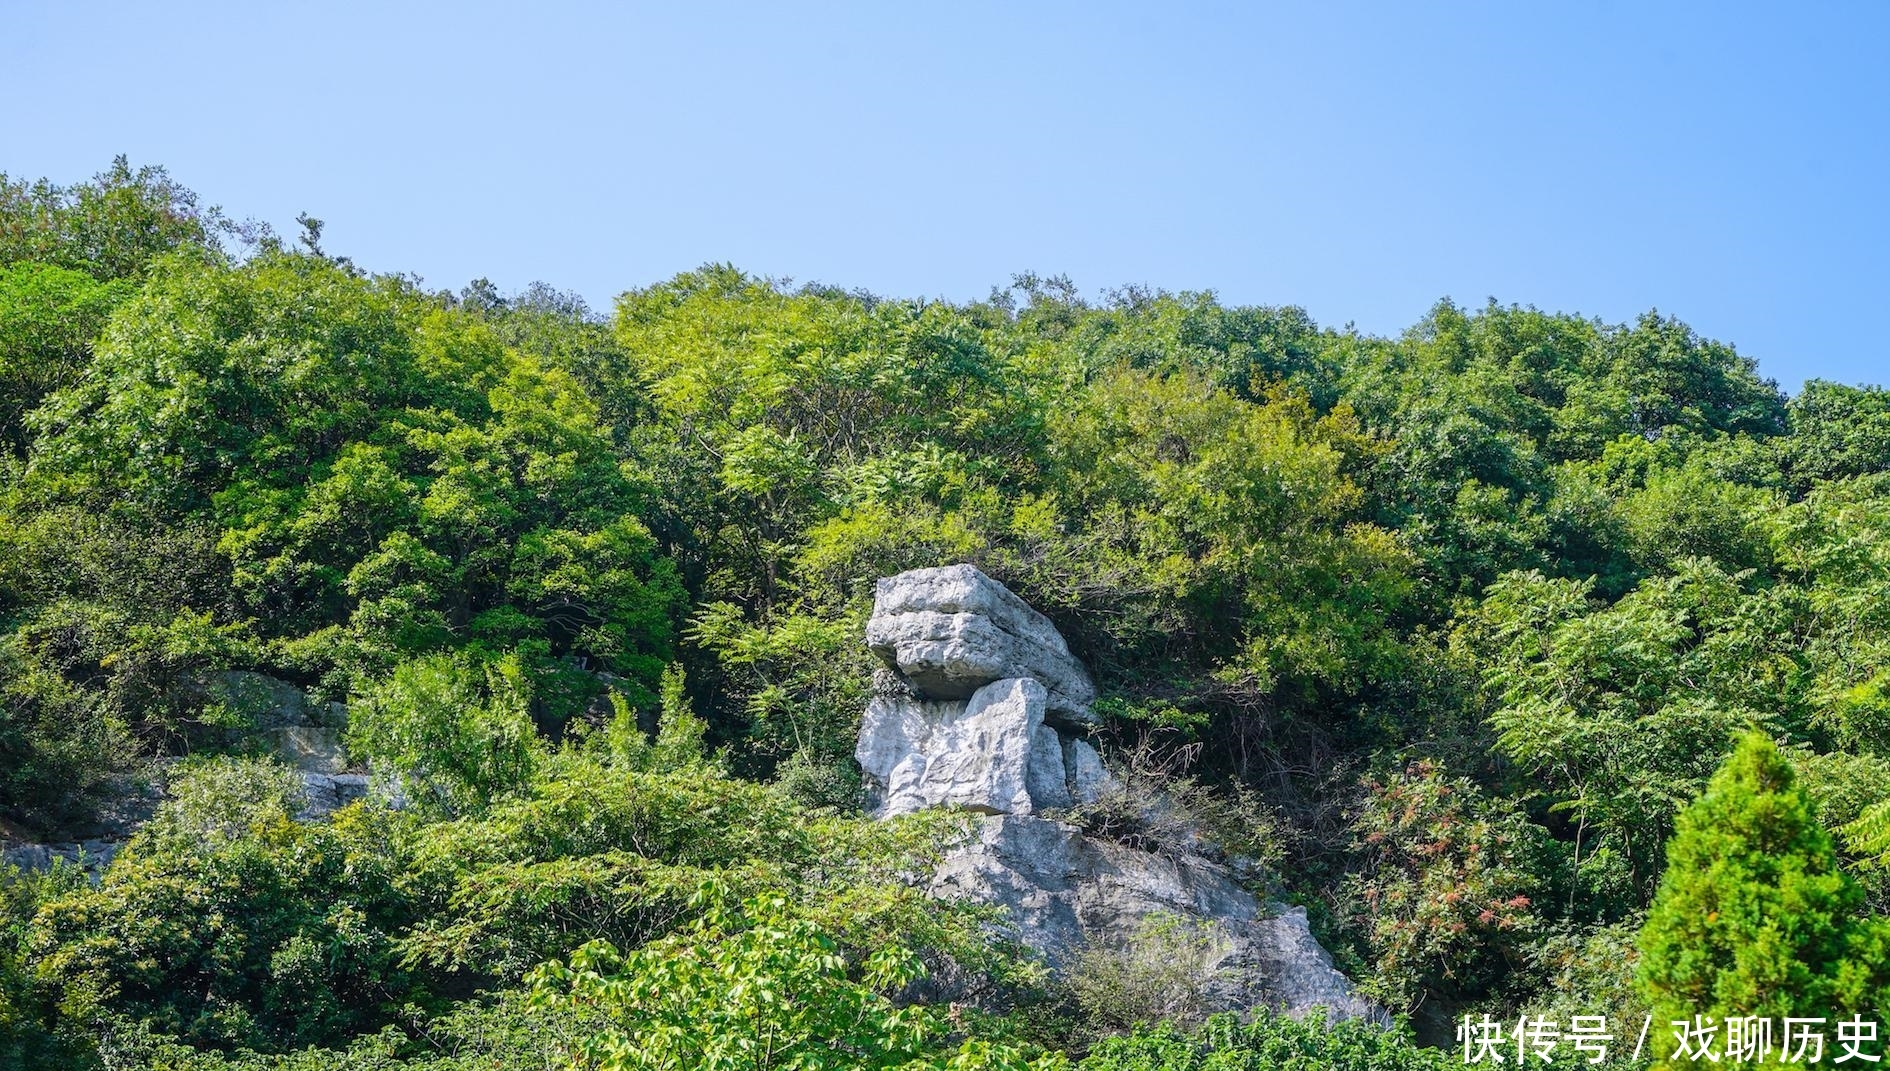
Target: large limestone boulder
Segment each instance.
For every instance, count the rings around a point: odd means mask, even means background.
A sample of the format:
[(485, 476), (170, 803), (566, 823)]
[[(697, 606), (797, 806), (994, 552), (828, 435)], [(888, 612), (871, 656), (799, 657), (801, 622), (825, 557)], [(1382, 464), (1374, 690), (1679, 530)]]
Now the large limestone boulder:
[(863, 720), (855, 755), (875, 796), (874, 813), (883, 818), (931, 807), (954, 806), (989, 814), (1033, 814), (1045, 808), (1065, 808), (1094, 799), (1108, 779), (1093, 748), (1082, 739), (1066, 739), (1045, 722), (1047, 690), (1035, 679), (1014, 677), (997, 680), (973, 692), (967, 700), (926, 701), (908, 694), (883, 694), (871, 699)]
[(873, 612), (865, 634), (869, 648), (902, 676), (922, 698), (933, 700), (969, 699), (980, 688), (1008, 677), (1027, 677), (1038, 681), (1046, 692), (1046, 709), (1052, 720), (1078, 726), (1092, 721), (1093, 683), (1052, 623), (1013, 593), (970, 564), (910, 571), (878, 581)]
[(1080, 951), (1093, 947), (1126, 948), (1151, 921), (1177, 918), (1212, 935), (1195, 970), (1207, 979), (1206, 996), (1216, 1007), (1239, 1010), (1262, 1005), (1296, 1016), (1321, 1007), (1331, 1016), (1389, 1022), (1383, 1010), (1358, 995), (1310, 931), (1304, 908), (1261, 902), (1222, 867), (1193, 854), (1157, 854), (1084, 835), (1076, 826), (1031, 816), (1001, 815), (981, 819), (970, 842), (949, 854), (933, 878), (933, 894), (1003, 907), (1010, 936), (1039, 953), (1053, 970), (1067, 969)]
[(1152, 923), (1175, 918), (1207, 934), (1196, 969), (1213, 1009), (1241, 1010), (1264, 1004), (1296, 1015), (1319, 1006), (1338, 1016), (1386, 1021), (1383, 1011), (1357, 995), (1310, 932), (1304, 910), (1261, 902), (1221, 865), (1202, 856), (1197, 838), (1183, 836), (1158, 853), (1095, 837), (1048, 815), (1096, 800), (1117, 786), (1081, 733), (1093, 720), (1094, 686), (1053, 625), (1010, 591), (969, 564), (913, 571), (880, 580), (865, 639), (887, 668), (877, 674), (856, 750), (877, 816), (888, 817), (932, 807), (957, 807), (982, 814), (972, 842), (951, 852), (932, 879), (932, 892), (1001, 907), (1014, 937), (1042, 955), (1053, 970), (1067, 970), (1083, 949), (1127, 947)]

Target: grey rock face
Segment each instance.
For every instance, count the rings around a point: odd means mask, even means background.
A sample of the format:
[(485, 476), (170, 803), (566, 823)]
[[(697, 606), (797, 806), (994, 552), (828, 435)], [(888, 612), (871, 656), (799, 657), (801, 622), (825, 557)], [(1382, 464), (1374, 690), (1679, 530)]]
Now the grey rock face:
[(1304, 907), (1269, 903), (1267, 916), (1253, 923), (1239, 961), (1230, 961), (1230, 966), (1242, 967), (1264, 981), (1263, 993), (1295, 1015), (1319, 1006), (1327, 1008), (1340, 1017), (1363, 1018), (1389, 1026), (1391, 1016), (1382, 1008), (1358, 995), (1348, 978), (1334, 967), (1331, 957), (1314, 936)]
[(1089, 803), (1099, 799), (1103, 793), (1114, 786), (1114, 779), (1105, 768), (1099, 754), (1087, 741), (1079, 739), (1065, 739), (1061, 743), (1068, 787), (1073, 800)]
[(57, 844), (22, 844), (0, 851), (0, 863), (17, 867), (28, 872), (50, 870), (56, 861), (82, 868), (96, 875), (108, 867), (122, 845), (120, 841), (98, 839)]
[(881, 816), (910, 813), (930, 806), (957, 806), (986, 813), (1029, 813), (1033, 808), (1026, 781), (1034, 731), (1042, 725), (1044, 690), (1034, 681), (1012, 678), (991, 683), (964, 702), (931, 702), (898, 696), (878, 697), (870, 701), (855, 754), (870, 779), (884, 786)]
[(338, 730), (318, 727), (285, 727), (258, 734), (270, 742), (270, 749), (284, 761), (302, 771), (312, 773), (338, 773), (348, 768), (348, 761)]
[(248, 722), (245, 727), (227, 731), (225, 743), (238, 746), (257, 739), (288, 763), (304, 771), (339, 772), (349, 765), (340, 740), (347, 723), (347, 706), (338, 702), (316, 703), (292, 683), (255, 671), (229, 670), (204, 674), (187, 686), (198, 701), (218, 704)]
[(934, 877), (933, 894), (1003, 907), (1010, 920), (1010, 935), (1043, 956), (1053, 970), (1068, 967), (1078, 951), (1095, 946), (1124, 948), (1151, 919), (1170, 917), (1202, 925), (1215, 938), (1203, 970), (1211, 976), (1208, 997), (1218, 1007), (1238, 1010), (1262, 1004), (1295, 1016), (1321, 1006), (1334, 1016), (1389, 1022), (1384, 1012), (1357, 994), (1310, 932), (1304, 908), (1262, 903), (1220, 866), (1193, 855), (1164, 856), (1085, 836), (1075, 826), (1030, 816), (1002, 815), (981, 819), (973, 841), (949, 854)]
[(1014, 810), (1009, 813), (1031, 813), (1037, 808), (1070, 808), (1076, 801), (1068, 775), (1068, 768), (1065, 759), (1065, 744), (1051, 726), (1039, 724), (1033, 728), (1025, 775), (1029, 798), (1034, 805), (1032, 810)]
[(366, 797), (370, 791), (370, 778), (367, 774), (329, 773), (309, 771), (302, 774), (306, 805), (297, 817), (302, 820), (310, 820), (326, 816), (359, 799)]
[(164, 795), (154, 782), (158, 777), (144, 776), (117, 776), (110, 784), (109, 793), (92, 819), (83, 825), (65, 828), (59, 841), (43, 843), (0, 841), (0, 862), (30, 871), (48, 869), (57, 861), (80, 866), (96, 876), (106, 868), (126, 841), (154, 814)]
[(1088, 675), (1049, 620), (972, 565), (913, 570), (878, 582), (873, 613), (867, 625), (867, 645), (890, 667), (896, 669), (923, 698), (934, 700), (968, 699), (977, 689), (1009, 677), (1029, 677), (1042, 684), (1051, 720), (1080, 726), (1094, 719), (1088, 707), (1096, 694)]
[[(114, 835), (69, 842), (16, 844), (0, 849), (0, 863), (15, 866), (28, 871), (45, 871), (57, 861), (82, 867), (95, 877), (103, 874), (136, 827), (115, 831)], [(297, 820), (310, 821), (326, 817), (347, 804), (368, 796), (374, 789), (369, 775), (359, 773), (329, 772), (304, 766), (301, 775), (305, 799)]]
[(1100, 783), (1092, 778), (1079, 784), (1071, 780), (1066, 756), (1074, 747), (1089, 755), (1096, 770), (1101, 768), (1087, 742), (1062, 740), (1055, 729), (1045, 724), (1045, 688), (1032, 678), (1003, 678), (978, 689), (966, 700), (927, 701), (900, 694), (877, 696), (868, 704), (855, 754), (876, 794), (875, 815), (884, 818), (932, 807), (954, 806), (989, 814), (1033, 814), (1045, 808), (1068, 808), (1079, 799), (1093, 799)]
[(1203, 857), (1198, 836), (1182, 836), (1158, 855), (1085, 834), (1076, 826), (1044, 818), (1044, 812), (1093, 802), (1116, 786), (1097, 753), (1076, 731), (1093, 721), (1094, 686), (1050, 621), (972, 565), (911, 571), (879, 581), (866, 643), (883, 660), (855, 749), (880, 818), (946, 805), (982, 813), (974, 840), (949, 854), (932, 880), (932, 893), (1003, 907), (1012, 936), (1041, 955), (1053, 970), (1067, 969), (1084, 948), (1126, 948), (1152, 921), (1172, 917), (1208, 933), (1205, 996), (1215, 1009), (1241, 1010), (1263, 1004), (1294, 1014), (1322, 1006), (1336, 1016), (1388, 1021), (1383, 1011), (1357, 995), (1311, 934), (1303, 909), (1261, 903), (1224, 866)]

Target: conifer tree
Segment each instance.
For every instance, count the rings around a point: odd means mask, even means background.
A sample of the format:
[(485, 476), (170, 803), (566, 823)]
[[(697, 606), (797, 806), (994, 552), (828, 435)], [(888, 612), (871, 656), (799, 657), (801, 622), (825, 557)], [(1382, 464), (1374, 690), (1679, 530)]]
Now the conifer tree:
[[(1667, 1038), (1669, 1023), (1707, 1017), (1718, 1024), (1735, 1017), (1840, 1017), (1873, 1012), (1877, 927), (1861, 917), (1862, 892), (1839, 867), (1829, 834), (1820, 825), (1809, 797), (1795, 785), (1792, 767), (1766, 736), (1746, 733), (1698, 800), (1679, 819), (1661, 888), (1640, 935), (1639, 981), (1654, 1015), (1655, 1038)], [(1655, 1050), (1670, 1053), (1674, 1044), (1668, 1039)]]

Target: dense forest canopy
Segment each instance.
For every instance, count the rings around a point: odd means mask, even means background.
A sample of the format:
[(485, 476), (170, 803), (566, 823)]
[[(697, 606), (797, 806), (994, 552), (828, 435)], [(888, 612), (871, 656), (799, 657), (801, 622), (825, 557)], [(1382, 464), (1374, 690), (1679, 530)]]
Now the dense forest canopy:
[[(1212, 294), (1125, 289), (1090, 302), (1065, 279), (1024, 274), (980, 302), (918, 301), (781, 283), (715, 264), (621, 294), (608, 314), (553, 289), (438, 291), (323, 251), (314, 219), (297, 245), (208, 209), (162, 170), (119, 163), (75, 187), (0, 176), (0, 821), (23, 839), (82, 830), (127, 782), (161, 775), (170, 798), (98, 881), (61, 868), (0, 884), (0, 1051), (32, 1067), (527, 1067), (564, 1038), (602, 1066), (719, 1067), (679, 1024), (751, 1022), (727, 1002), (732, 977), (815, 993), (778, 1066), (1015, 1066), (1073, 1058), (1092, 1068), (1271, 1066), (1442, 1066), (1403, 1035), (1182, 1021), (1102, 1038), (1103, 1012), (1045, 982), (960, 910), (930, 901), (891, 878), (949, 839), (949, 817), (863, 823), (852, 744), (873, 664), (859, 641), (875, 578), (913, 567), (972, 561), (1052, 617), (1101, 686), (1105, 753), (1158, 765), (1266, 847), (1272, 892), (1309, 905), (1345, 968), (1429, 1037), (1458, 1013), (1734, 1007), (1738, 984), (1778, 993), (1778, 1008), (1884, 1007), (1890, 844), (1890, 394), (1815, 380), (1789, 398), (1746, 356), (1659, 312), (1619, 325), (1522, 306), (1440, 304), (1396, 339), (1319, 327), (1297, 308), (1227, 307)], [(262, 673), (349, 709), (349, 747), (408, 786), (407, 808), (357, 804), (322, 822), (295, 822), (297, 785), (265, 760), (229, 754), (246, 718), (203, 684), (226, 670)], [(1696, 909), (1778, 875), (1738, 862), (1746, 829), (1791, 842), (1822, 913), (1808, 974), (1702, 975), (1687, 947), (1739, 948), (1743, 932), (1689, 933)], [(942, 962), (1007, 998), (1009, 1011), (969, 1017), (889, 998)], [(1720, 860), (1713, 889), (1667, 868), (1676, 854)]]

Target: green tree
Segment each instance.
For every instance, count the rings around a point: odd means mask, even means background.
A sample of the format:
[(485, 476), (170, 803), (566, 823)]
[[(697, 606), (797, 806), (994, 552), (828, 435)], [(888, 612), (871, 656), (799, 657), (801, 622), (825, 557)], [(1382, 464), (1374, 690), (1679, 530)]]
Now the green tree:
[(1755, 720), (1787, 732), (1804, 729), (1802, 678), (1793, 653), (1781, 640), (1795, 625), (1789, 593), (1746, 593), (1736, 578), (1708, 561), (1690, 560), (1676, 576), (1650, 578), (1611, 605), (1591, 600), (1592, 583), (1550, 579), (1534, 573), (1506, 575), (1456, 627), (1459, 656), (1479, 666), (1497, 750), (1525, 777), (1516, 794), (1545, 803), (1553, 816), (1566, 816), (1574, 849), (1569, 859), (1582, 904), (1608, 918), (1644, 905), (1652, 895), (1673, 817), (1703, 786), (1721, 757), (1731, 732)]
[(417, 801), (452, 814), (482, 811), (496, 800), (526, 787), (544, 754), (528, 712), (530, 686), (519, 658), (511, 655), (485, 665), (462, 654), (433, 654), (400, 664), (387, 680), (359, 695), (351, 704), (350, 746), (360, 754), (381, 762), (399, 775), (405, 791)]
[(31, 439), (25, 417), (53, 392), (77, 381), (89, 366), (92, 344), (100, 333), (112, 308), (130, 292), (130, 287), (122, 282), (102, 283), (82, 273), (45, 264), (25, 263), (0, 268), (0, 444), (16, 455), (24, 455)]
[(60, 860), (48, 870), (36, 873), (0, 863), (0, 1065), (25, 1071), (61, 1071), (86, 1067), (87, 1038), (62, 1019), (55, 990), (36, 975), (37, 957), (29, 945), (35, 918), (43, 904), (89, 887), (89, 877), (83, 869)]
[(1801, 498), (1819, 482), (1883, 472), (1890, 463), (1890, 392), (1881, 387), (1854, 387), (1813, 378), (1792, 398), (1787, 410), (1791, 433), (1774, 444), (1790, 490)]
[(1855, 883), (1839, 868), (1830, 837), (1817, 820), (1810, 798), (1795, 784), (1792, 767), (1764, 734), (1746, 733), (1697, 801), (1681, 815), (1668, 855), (1668, 868), (1640, 936), (1639, 983), (1658, 1023), (1697, 1016), (1837, 1016), (1884, 1007), (1882, 922), (1857, 917), (1863, 899)]
[(541, 999), (595, 1005), (614, 1020), (614, 1028), (586, 1042), (575, 1055), (581, 1068), (609, 1071), (836, 1071), (843, 1069), (904, 1069), (908, 1071), (1007, 1071), (1065, 1066), (1052, 1058), (1033, 1059), (1016, 1047), (976, 1039), (954, 1040), (954, 1025), (942, 1012), (922, 1004), (896, 1005), (888, 995), (925, 973), (918, 956), (898, 945), (881, 946), (859, 963), (850, 962), (833, 936), (789, 911), (786, 898), (752, 897), (737, 908), (725, 905), (726, 891), (709, 885), (699, 896), (707, 908), (692, 928), (627, 954), (597, 942), (580, 949), (566, 963), (552, 962), (535, 971), (532, 984)]
[(44, 179), (32, 182), (0, 174), (0, 267), (27, 261), (56, 265), (106, 280), (140, 277), (153, 260), (178, 249), (192, 246), (214, 248), (227, 225), (218, 210), (201, 208), (197, 194), (175, 182), (162, 167), (146, 165), (134, 170), (121, 154), (109, 168), (86, 183), (64, 188)]
[(1285, 394), (1261, 405), (1246, 402), (1194, 375), (1120, 371), (1103, 375), (1050, 426), (1058, 464), (1056, 495), (1067, 545), (1040, 555), (1020, 572), (1053, 601), (1108, 606), (1108, 645), (1120, 662), (1102, 670), (1150, 670), (1145, 660), (1189, 659), (1244, 693), (1302, 698), (1321, 685), (1347, 689), (1392, 673), (1401, 653), (1389, 627), (1410, 595), (1410, 555), (1390, 533), (1362, 521), (1360, 488), (1344, 475), (1345, 417), (1320, 418), (1299, 398)]

